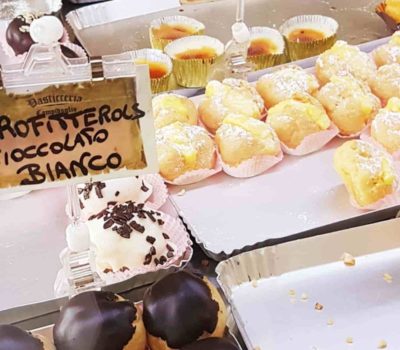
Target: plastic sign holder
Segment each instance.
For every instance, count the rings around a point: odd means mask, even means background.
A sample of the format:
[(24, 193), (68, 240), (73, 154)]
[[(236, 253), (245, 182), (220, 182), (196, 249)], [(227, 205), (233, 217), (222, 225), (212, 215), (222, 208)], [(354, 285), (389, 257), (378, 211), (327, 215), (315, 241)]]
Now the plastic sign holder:
[[(53, 112), (47, 113), (35, 107), (44, 101), (52, 108), (67, 109), (61, 117), (69, 118), (73, 114), (68, 108), (71, 100), (80, 102), (72, 110), (83, 107), (85, 113), (95, 95), (94, 107), (103, 96), (102, 103), (112, 96), (114, 86), (120, 98), (120, 90), (127, 93), (126, 100), (134, 99), (132, 118), (126, 120), (119, 118), (123, 124), (115, 126), (111, 123), (115, 118), (105, 118), (110, 124), (102, 126), (104, 135), (132, 124), (132, 131), (139, 140), (141, 163), (137, 169), (124, 166), (99, 173), (93, 172), (56, 180), (46, 176), (46, 181), (33, 184), (26, 180), (19, 182), (2, 183), (9, 173), (5, 170), (8, 163), (0, 159), (0, 194), (8, 195), (12, 192), (66, 185), (68, 198), (67, 212), (71, 222), (66, 231), (68, 250), (61, 259), (69, 284), (71, 296), (83, 291), (100, 289), (103, 283), (96, 271), (94, 253), (90, 246), (88, 227), (81, 219), (80, 205), (77, 192), (76, 184), (96, 180), (136, 175), (146, 173), (156, 173), (158, 169), (151, 103), (151, 91), (148, 65), (135, 65), (128, 54), (89, 59), (85, 57), (71, 59), (64, 56), (58, 43), (48, 45), (42, 44), (34, 44), (23, 61), (2, 67), (0, 83), (0, 101), (10, 102), (9, 106), (3, 104), (1, 125), (7, 116), (2, 115), (14, 110), (12, 97), (19, 103), (15, 112), (20, 114), (9, 118), (8, 132), (21, 120), (31, 117), (30, 112), (35, 112), (37, 118), (43, 118), (40, 125), (50, 123)], [(19, 145), (12, 139), (18, 136), (15, 132), (6, 139), (6, 129), (0, 132), (0, 157), (10, 143), (14, 142), (13, 147)], [(93, 122), (96, 108), (92, 107), (90, 116), (84, 114), (84, 118)], [(24, 96), (31, 109), (27, 108), (18, 100), (19, 96)], [(61, 92), (69, 91), (70, 86), (72, 92), (68, 95), (51, 95), (54, 91)], [(61, 132), (67, 130), (66, 122), (59, 122)], [(121, 116), (122, 106), (117, 107), (115, 115)], [(124, 141), (119, 137), (111, 139), (116, 143)], [(47, 139), (61, 135), (56, 133), (54, 135), (46, 134)], [(77, 88), (82, 95), (75, 95)], [(75, 118), (73, 125), (79, 124)], [(38, 156), (46, 157), (44, 152)], [(33, 149), (35, 144), (26, 148)], [(123, 144), (114, 146), (123, 148)], [(41, 95), (44, 90), (48, 95)], [(87, 98), (84, 91), (89, 91)], [(128, 145), (135, 145), (128, 140)], [(124, 113), (130, 116), (131, 111)], [(53, 125), (49, 128), (53, 132)], [(55, 158), (53, 153), (51, 161)], [(131, 154), (136, 153), (131, 149)], [(99, 95), (95, 94), (98, 89)]]

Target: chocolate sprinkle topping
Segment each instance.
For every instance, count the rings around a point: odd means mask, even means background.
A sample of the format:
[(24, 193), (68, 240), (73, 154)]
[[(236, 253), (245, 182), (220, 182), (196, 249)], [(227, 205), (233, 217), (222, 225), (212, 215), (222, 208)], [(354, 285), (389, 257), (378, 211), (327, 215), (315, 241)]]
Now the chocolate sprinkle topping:
[(234, 342), (228, 339), (224, 338), (206, 338), (208, 339), (203, 339), (195, 342), (189, 345), (183, 347), (182, 350), (205, 350), (203, 349), (212, 350), (239, 350), (238, 346), (234, 344)]
[(173, 257), (174, 255), (175, 254), (171, 251), (168, 251), (167, 254), (167, 258), (169, 258), (169, 259)]
[(124, 266), (121, 268), (120, 267), (120, 271), (123, 272), (127, 271), (130, 269), (128, 267)]
[(156, 255), (156, 248), (153, 246), (151, 246), (150, 251), (151, 256), (152, 255)]
[(149, 189), (145, 184), (143, 180), (142, 179), (142, 183), (141, 190), (144, 192), (148, 192), (149, 190)]
[(202, 279), (186, 271), (180, 271), (169, 274), (157, 282), (146, 291), (143, 304), (143, 318), (146, 329), (150, 335), (161, 338), (166, 341), (170, 348), (178, 349), (197, 340), (204, 332), (213, 333), (217, 325), (219, 306), (217, 302), (212, 299), (211, 290)]
[(155, 238), (151, 236), (147, 236), (146, 239), (146, 241), (150, 243), (150, 244), (154, 244), (156, 240)]
[(163, 265), (167, 262), (167, 258), (163, 255), (161, 256), (160, 257), (159, 261), (161, 265)]
[(152, 255), (150, 254), (148, 254), (145, 256), (144, 265), (148, 265), (150, 264), (152, 260)]
[(78, 188), (78, 193), (81, 194), (83, 193), (83, 198), (86, 200), (88, 200), (93, 189), (94, 189), (96, 194), (98, 198), (103, 198), (102, 189), (104, 189), (106, 186), (107, 185), (103, 182), (90, 182), (85, 184), (83, 188)]
[(132, 324), (137, 317), (137, 311), (135, 305), (129, 301), (117, 301), (117, 296), (110, 292), (86, 292), (79, 294), (71, 299), (62, 309), (58, 320), (53, 331), (55, 343), (57, 350), (121, 350), (127, 345), (134, 335), (136, 330)]
[(10, 325), (0, 325), (0, 350), (44, 350), (44, 346), (42, 342), (38, 339), (30, 335), (29, 333), (22, 330), (17, 327)]
[[(144, 218), (149, 217), (155, 223), (155, 219), (153, 215), (156, 212), (145, 210), (143, 203), (137, 204), (129, 200), (128, 202), (121, 204), (110, 202), (113, 206), (108, 207), (96, 215), (91, 216), (88, 220), (100, 219), (104, 219), (103, 229), (111, 229), (119, 234), (124, 238), (128, 238), (129, 239), (133, 230), (140, 233), (145, 233), (145, 227), (134, 220), (136, 216), (139, 218)], [(147, 241), (152, 244), (155, 242), (155, 237), (147, 236)]]
[(162, 219), (158, 219), (157, 221), (160, 226), (164, 224), (164, 221)]
[(169, 251), (173, 252), (174, 250), (174, 249), (171, 245), (167, 244), (166, 247), (168, 250)]
[(109, 268), (107, 268), (103, 270), (103, 273), (108, 273), (113, 272), (113, 270)]
[(116, 191), (115, 194), (116, 197), (118, 197), (120, 193), (119, 191)]
[(162, 233), (162, 234), (165, 240), (166, 239), (170, 239), (170, 238), (166, 233)]

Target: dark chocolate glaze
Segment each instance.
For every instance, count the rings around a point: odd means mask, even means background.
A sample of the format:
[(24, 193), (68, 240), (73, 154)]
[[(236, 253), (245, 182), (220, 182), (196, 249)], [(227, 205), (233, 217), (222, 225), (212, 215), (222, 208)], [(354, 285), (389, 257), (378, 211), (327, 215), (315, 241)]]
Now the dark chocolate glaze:
[(31, 37), (29, 31), (30, 24), (27, 19), (23, 16), (18, 16), (11, 21), (7, 29), (6, 34), (6, 39), (8, 44), (12, 48), (16, 55), (19, 55), (29, 51), (30, 47), (34, 44), (34, 42)]
[(62, 53), (65, 57), (66, 57), (71, 59), (79, 57), (77, 53), (76, 53), (72, 50), (66, 46), (62, 44), (60, 45)]
[(232, 341), (228, 339), (224, 338), (207, 338), (209, 339), (205, 339), (197, 341), (193, 343), (182, 348), (182, 350), (239, 350), (238, 346)]
[(206, 283), (200, 278), (192, 274), (185, 271), (178, 271), (178, 272), (167, 275), (156, 283), (146, 291), (143, 303), (143, 317), (146, 329), (152, 336), (159, 337), (168, 343), (169, 347), (178, 349), (197, 340), (204, 332), (212, 333), (217, 326), (219, 306), (217, 302), (212, 299), (211, 292)]
[(117, 302), (117, 297), (114, 293), (108, 292), (85, 292), (74, 297), (62, 308), (59, 318), (55, 325), (53, 333), (55, 343), (57, 350), (122, 350), (129, 342), (132, 338), (135, 332), (135, 327), (131, 326), (136, 317), (136, 308), (134, 304), (129, 301)]
[(14, 326), (8, 325), (0, 325), (0, 350), (44, 350), (44, 346), (42, 342), (38, 339), (32, 336), (28, 333)]

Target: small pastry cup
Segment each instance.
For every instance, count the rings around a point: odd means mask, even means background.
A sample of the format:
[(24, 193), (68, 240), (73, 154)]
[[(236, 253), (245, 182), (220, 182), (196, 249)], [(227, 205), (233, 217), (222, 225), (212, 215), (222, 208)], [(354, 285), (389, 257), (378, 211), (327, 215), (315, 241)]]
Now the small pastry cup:
[(229, 175), (236, 178), (248, 178), (260, 175), (268, 170), (283, 160), (283, 152), (281, 151), (275, 156), (261, 155), (252, 157), (252, 158), (244, 161), (236, 166), (232, 166), (224, 162), (220, 154), (218, 155), (224, 172)]
[[(329, 17), (317, 15), (303, 15), (294, 17), (288, 20), (280, 27), (280, 31), (285, 39), (289, 56), (292, 61), (298, 60), (318, 55), (322, 53), (333, 46), (337, 39), (338, 24), (337, 21)], [(297, 29), (309, 29), (318, 31), (324, 33), (325, 38), (321, 40), (316, 40), (308, 42), (296, 42), (289, 40), (290, 33)]]
[(332, 123), (327, 130), (322, 131), (306, 136), (300, 144), (294, 149), (287, 146), (283, 143), (281, 143), (282, 150), (287, 154), (295, 156), (303, 156), (308, 154), (313, 153), (321, 149), (333, 139), (337, 136), (339, 131), (337, 127)]
[(153, 94), (154, 94), (166, 91), (169, 89), (170, 81), (172, 73), (172, 68), (173, 68), (171, 59), (165, 54), (162, 51), (154, 49), (142, 49), (140, 50), (132, 51), (131, 55), (134, 62), (143, 63), (141, 62), (156, 63), (163, 64), (166, 68), (166, 73), (164, 77), (158, 78), (151, 78), (151, 86)]
[(383, 1), (382, 3), (378, 4), (375, 10), (377, 14), (381, 17), (386, 24), (389, 30), (393, 32), (400, 30), (400, 22), (399, 24), (396, 20), (386, 13), (386, 5)]
[(261, 39), (266, 39), (270, 41), (277, 46), (277, 53), (273, 54), (268, 54), (248, 55), (248, 61), (252, 62), (255, 70), (259, 70), (286, 63), (287, 61), (285, 46), (285, 41), (282, 35), (275, 29), (267, 27), (252, 27), (250, 30), (250, 41)]
[(149, 32), (151, 45), (153, 49), (165, 50), (163, 49), (174, 40), (172, 39), (165, 39), (157, 37), (154, 33), (154, 29), (158, 28), (162, 25), (180, 25), (187, 28), (191, 30), (192, 33), (186, 36), (196, 35), (200, 35), (204, 34), (205, 30), (204, 24), (192, 18), (184, 16), (167, 16), (157, 19), (156, 19), (151, 22)]
[(372, 144), (379, 148), (383, 151), (388, 153), (392, 156), (395, 162), (400, 162), (400, 150), (398, 150), (392, 153), (389, 153), (389, 151), (379, 142), (374, 138), (372, 137), (371, 132), (371, 128), (369, 125), (368, 128), (364, 129), (365, 130), (361, 133), (360, 138), (362, 140)]
[[(165, 48), (165, 52), (170, 56), (173, 62), (173, 70), (177, 83), (181, 86), (191, 88), (205, 87), (214, 68), (223, 58), (224, 50), (224, 46), (222, 42), (217, 39), (207, 36), (192, 36), (179, 39), (172, 42)], [(200, 50), (203, 48), (209, 48), (215, 50), (216, 56), (211, 58), (185, 59), (177, 58), (178, 55), (189, 50)]]

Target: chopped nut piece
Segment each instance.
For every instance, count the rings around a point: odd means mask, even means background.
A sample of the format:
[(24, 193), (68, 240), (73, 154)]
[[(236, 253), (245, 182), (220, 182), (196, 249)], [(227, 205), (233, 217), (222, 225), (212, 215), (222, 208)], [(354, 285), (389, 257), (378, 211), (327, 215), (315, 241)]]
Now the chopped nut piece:
[(329, 319), (327, 323), (328, 326), (333, 326), (334, 325), (334, 321), (331, 319)]
[(346, 343), (351, 344), (353, 344), (354, 341), (352, 337), (347, 337), (346, 339)]
[(252, 283), (251, 283), (254, 288), (258, 287), (258, 283), (257, 280), (252, 280)]
[(383, 340), (381, 340), (378, 345), (378, 349), (386, 349), (387, 347), (387, 342)]
[(387, 283), (391, 283), (393, 282), (393, 278), (389, 273), (385, 273), (383, 277), (384, 277), (384, 279)]
[(345, 265), (348, 266), (355, 266), (356, 262), (355, 258), (350, 254), (348, 253), (344, 253), (341, 258)]
[(306, 293), (302, 293), (301, 298), (302, 301), (307, 301), (308, 299), (308, 295)]
[(291, 297), (295, 297), (296, 295), (296, 294), (295, 290), (291, 289), (290, 291), (289, 289), (289, 294)]
[(184, 190), (183, 188), (181, 191), (176, 194), (179, 196), (183, 196), (186, 192), (185, 188)]
[(322, 311), (324, 307), (323, 305), (317, 302), (315, 305), (315, 310)]

